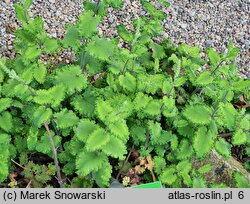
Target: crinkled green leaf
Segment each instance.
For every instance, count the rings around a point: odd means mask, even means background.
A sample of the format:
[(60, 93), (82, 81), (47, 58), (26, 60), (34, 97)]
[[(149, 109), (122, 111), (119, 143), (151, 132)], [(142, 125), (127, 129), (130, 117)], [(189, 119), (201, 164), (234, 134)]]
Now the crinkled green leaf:
[(0, 128), (5, 131), (8, 132), (10, 132), (12, 130), (13, 126), (13, 120), (12, 115), (8, 112), (3, 112), (1, 113), (0, 114)]
[(151, 100), (147, 105), (144, 110), (145, 113), (151, 115), (160, 115), (161, 111), (161, 105), (160, 101), (155, 100)]
[(128, 31), (124, 25), (121, 25), (117, 26), (117, 31), (120, 37), (121, 35), (122, 39), (128, 42), (132, 43), (133, 39), (133, 35)]
[(48, 104), (52, 103), (53, 99), (54, 101), (54, 96), (50, 94), (50, 91), (46, 90), (38, 90), (37, 92), (36, 90), (36, 95), (34, 97), (34, 101), (39, 104)]
[(161, 174), (163, 170), (166, 166), (166, 162), (164, 158), (157, 156), (156, 155), (153, 159), (154, 163), (153, 169), (155, 173), (156, 172), (157, 174)]
[(63, 128), (61, 129), (68, 128), (75, 126), (78, 123), (79, 119), (72, 110), (67, 110), (65, 107), (63, 110), (58, 113), (54, 114), (54, 115), (58, 128)]
[(91, 37), (95, 33), (97, 32), (97, 26), (100, 20), (101, 19), (97, 16), (98, 17), (94, 17), (94, 13), (91, 11), (86, 11), (80, 16), (79, 21), (79, 33), (82, 37), (87, 38)]
[(88, 138), (88, 136), (94, 132), (94, 131), (98, 129), (98, 126), (93, 122), (87, 119), (82, 119), (79, 123), (77, 127), (75, 129), (75, 134), (77, 138), (81, 141), (86, 142)]
[(125, 154), (126, 154), (127, 150), (126, 151), (126, 147), (122, 140), (119, 139), (111, 135), (110, 138), (110, 140), (103, 146), (102, 147), (102, 151), (109, 156), (111, 156), (115, 158), (118, 158), (123, 159)]
[(61, 83), (60, 85), (56, 85), (53, 87), (49, 89), (49, 91), (51, 95), (51, 97), (52, 95), (54, 99), (51, 103), (52, 107), (55, 108), (60, 105), (63, 100), (64, 100), (65, 96), (65, 88)]
[(222, 103), (219, 105), (218, 116), (219, 116), (218, 119), (221, 125), (229, 129), (234, 129), (235, 127), (236, 118), (237, 114), (237, 110), (235, 109), (231, 103)]
[(165, 53), (164, 48), (160, 45), (156, 43), (151, 43), (150, 46), (151, 50), (152, 48), (153, 54), (153, 58), (161, 59), (165, 57)]
[(206, 85), (210, 84), (213, 80), (213, 78), (210, 72), (208, 71), (204, 71), (199, 75), (198, 76), (196, 81), (198, 85)]
[(229, 158), (231, 155), (231, 145), (223, 138), (219, 138), (218, 142), (217, 140), (215, 144), (215, 149), (222, 155), (226, 158)]
[(95, 102), (96, 98), (95, 95), (88, 91), (87, 91), (81, 96), (77, 95), (77, 96), (73, 98), (71, 103), (75, 109), (75, 110), (79, 111), (80, 114), (84, 116), (91, 117), (94, 115), (95, 107)]
[(122, 0), (104, 0), (105, 2), (106, 3), (117, 9), (120, 8), (121, 8), (122, 4), (123, 6), (124, 1)]
[(108, 127), (111, 133), (113, 134), (123, 141), (127, 141), (127, 140), (129, 136), (129, 131), (125, 121), (116, 121), (116, 122), (109, 124), (108, 123)]
[(233, 178), (235, 185), (236, 188), (249, 188), (250, 186), (249, 178), (246, 177), (239, 172), (235, 171), (233, 174)]
[(36, 81), (40, 83), (41, 84), (43, 84), (45, 80), (47, 72), (46, 66), (44, 64), (40, 63), (38, 63), (38, 64), (34, 66), (33, 71), (33, 75)]
[(188, 106), (184, 109), (183, 114), (187, 119), (194, 123), (199, 124), (208, 124), (211, 120), (211, 115), (212, 113), (211, 108), (208, 107), (203, 105), (196, 105), (192, 106)]
[(194, 139), (193, 145), (196, 152), (198, 158), (203, 158), (209, 154), (213, 146), (214, 140), (214, 138), (207, 129), (206, 127), (200, 127), (196, 133)]
[(108, 163), (106, 163), (97, 171), (93, 173), (93, 176), (96, 182), (99, 187), (105, 187), (109, 186), (109, 182), (111, 177), (112, 170), (112, 166)]
[(92, 171), (96, 171), (102, 167), (105, 163), (108, 163), (107, 156), (104, 154), (93, 152), (89, 152), (83, 151), (81, 152), (80, 152), (76, 159), (76, 163), (77, 173), (79, 176), (85, 176), (92, 172)]
[(131, 91), (129, 92), (134, 92), (136, 88), (136, 78), (132, 75), (128, 73), (124, 74), (126, 75), (120, 75), (119, 78), (119, 82), (122, 87), (126, 90)]
[[(53, 158), (53, 155), (50, 141), (48, 136), (46, 132), (45, 134), (43, 134), (39, 140), (35, 143), (35, 148), (37, 151), (48, 155), (52, 158)], [(50, 131), (55, 147), (58, 148), (61, 141), (61, 137), (59, 136), (55, 136), (54, 132)]]
[(175, 167), (172, 166), (170, 167), (165, 168), (159, 178), (162, 183), (168, 185), (169, 185), (173, 184), (176, 180), (177, 178), (176, 171)]
[(110, 41), (104, 38), (98, 39), (100, 38), (96, 38), (93, 40), (87, 45), (86, 50), (89, 54), (101, 60), (103, 60), (107, 61), (114, 53), (115, 46), (114, 46), (113, 42)]
[(227, 48), (227, 52), (225, 56), (225, 60), (228, 61), (233, 59), (236, 58), (239, 53), (240, 49), (241, 48), (235, 47), (234, 48), (232, 41), (230, 41)]
[(161, 124), (157, 122), (149, 121), (148, 124), (148, 129), (149, 131), (152, 144), (157, 144), (157, 143), (159, 140), (161, 136), (162, 129)]
[(189, 160), (182, 160), (184, 161), (180, 161), (177, 165), (176, 168), (178, 172), (180, 175), (189, 173), (191, 171), (192, 167), (192, 162)]
[(210, 63), (215, 66), (216, 65), (217, 65), (220, 60), (220, 57), (218, 53), (212, 48), (208, 48), (206, 52), (208, 56)]
[(17, 3), (15, 3), (14, 6), (16, 14), (17, 19), (23, 24), (28, 23), (26, 22), (30, 19), (28, 15), (27, 14), (26, 8), (21, 5)]
[(64, 47), (66, 48), (71, 47), (76, 51), (80, 46), (80, 39), (78, 30), (76, 26), (70, 26), (66, 32), (64, 39), (62, 41)]
[[(178, 160), (181, 160), (191, 158), (193, 154), (193, 149), (191, 145), (190, 144), (187, 139), (182, 139), (177, 149), (176, 150), (176, 155)], [(177, 141), (178, 143), (178, 140)]]
[(40, 56), (42, 52), (41, 49), (38, 49), (37, 46), (33, 45), (34, 46), (29, 46), (25, 52), (24, 55), (24, 59), (28, 61), (33, 61)]
[(199, 168), (198, 171), (200, 174), (204, 174), (212, 170), (212, 165), (210, 164), (205, 164), (205, 165)]
[(53, 39), (51, 39), (47, 38), (44, 43), (44, 51), (47, 53), (51, 53), (57, 50), (59, 46), (58, 45), (57, 40)]
[(62, 69), (58, 70), (58, 71), (55, 78), (56, 84), (59, 84), (64, 86), (67, 92), (67, 93), (71, 94), (75, 92), (76, 91), (80, 91), (83, 89), (87, 87), (87, 77), (83, 74), (81, 69), (80, 66), (73, 66), (74, 65), (70, 66), (64, 67)]
[(196, 188), (206, 188), (207, 187), (206, 182), (204, 178), (200, 176), (198, 176), (194, 178), (193, 181), (193, 186), (191, 187)]
[(179, 87), (183, 85), (186, 81), (187, 80), (186, 77), (180, 77), (175, 80), (174, 85), (175, 87)]
[(12, 103), (12, 99), (10, 98), (0, 98), (0, 112), (1, 112), (5, 110), (10, 107)]
[(0, 175), (0, 182), (4, 182), (6, 180), (9, 173), (9, 162), (10, 158), (9, 146), (11, 139), (11, 137), (9, 135), (5, 134), (0, 134), (0, 164), (1, 168)]
[(52, 110), (48, 108), (43, 107), (45, 106), (41, 106), (34, 112), (33, 117), (34, 121), (34, 125), (39, 128), (44, 122), (49, 122), (50, 120), (51, 115), (52, 117)]
[(108, 143), (110, 139), (110, 135), (106, 132), (105, 131), (105, 130), (101, 128), (97, 128), (99, 129), (94, 130), (89, 136), (86, 142), (86, 147), (88, 151), (94, 151), (100, 149), (106, 144)]
[(130, 134), (132, 137), (133, 141), (135, 145), (139, 145), (143, 142), (145, 141), (146, 137), (145, 138), (146, 134), (146, 128), (142, 126), (139, 126), (135, 125), (131, 127), (130, 130)]
[(103, 121), (106, 121), (112, 113), (114, 110), (110, 104), (107, 101), (99, 100), (96, 103), (96, 109), (95, 109), (99, 118)]
[(247, 135), (242, 129), (238, 129), (233, 133), (232, 142), (234, 145), (238, 145), (245, 144), (247, 140)]

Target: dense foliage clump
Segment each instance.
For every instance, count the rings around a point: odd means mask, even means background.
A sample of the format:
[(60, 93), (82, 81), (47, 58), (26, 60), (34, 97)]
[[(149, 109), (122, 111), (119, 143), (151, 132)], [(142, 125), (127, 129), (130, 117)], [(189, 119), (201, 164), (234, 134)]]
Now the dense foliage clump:
[[(109, 39), (98, 36), (97, 27), (104, 15), (108, 6), (119, 8), (124, 1), (107, 0), (96, 3), (85, 1), (85, 9), (78, 22), (68, 28), (64, 40), (52, 39), (46, 34), (41, 17), (29, 18), (27, 10), (33, 1), (27, 0), (15, 5), (16, 15), (23, 27), (16, 31), (15, 50), (17, 54), (14, 60), (0, 59), (0, 182), (7, 182), (11, 186), (16, 186), (12, 175), (16, 168), (22, 177), (20, 186), (30, 182), (35, 187), (57, 186), (57, 182), (62, 187), (109, 187), (110, 179), (118, 174), (117, 179), (125, 178), (123, 183), (129, 184), (128, 172), (132, 170), (140, 173), (146, 183), (158, 179), (167, 187), (225, 187), (224, 184), (209, 183), (203, 178), (203, 174), (211, 170), (211, 165), (207, 165), (197, 170), (192, 167), (193, 158), (205, 159), (214, 147), (224, 158), (231, 157), (231, 147), (243, 146), (245, 155), (250, 156), (250, 116), (248, 107), (236, 105), (240, 99), (250, 103), (250, 81), (238, 77), (235, 59), (239, 50), (229, 43), (226, 53), (218, 53), (212, 48), (206, 49), (207, 59), (201, 58), (201, 49), (184, 44), (177, 46), (173, 45), (166, 39), (159, 42), (158, 38), (162, 32), (161, 20), (165, 18), (165, 14), (146, 1), (142, 0), (142, 4), (150, 15), (134, 20), (134, 32), (129, 32), (123, 24), (117, 27), (118, 34), (129, 46), (125, 48), (118, 47), (118, 39)], [(64, 48), (71, 48), (78, 57), (76, 61), (69, 65), (64, 64), (44, 63), (41, 56), (60, 54)], [(127, 154), (131, 155), (131, 149), (140, 159), (140, 164), (134, 168), (132, 162), (128, 165), (122, 165)], [(234, 172), (235, 187), (250, 187), (247, 179), (238, 172)], [(166, 1), (159, 1), (163, 6), (167, 6)], [(199, 70), (203, 67), (208, 67), (204, 72)], [(230, 138), (224, 138), (222, 134), (228, 134)], [(244, 165), (249, 168), (249, 162)], [(129, 164), (128, 159), (124, 164)]]

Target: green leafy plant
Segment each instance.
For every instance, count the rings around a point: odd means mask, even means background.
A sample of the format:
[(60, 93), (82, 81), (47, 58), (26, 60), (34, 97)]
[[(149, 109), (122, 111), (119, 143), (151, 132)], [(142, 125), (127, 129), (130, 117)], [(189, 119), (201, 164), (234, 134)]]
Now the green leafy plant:
[[(161, 19), (165, 18), (165, 14), (155, 8), (145, 0), (141, 2), (151, 15), (136, 19), (134, 23), (134, 32), (130, 32), (121, 24), (117, 29), (120, 37), (129, 44), (129, 48), (120, 48), (116, 39), (108, 39), (104, 36), (98, 36), (97, 27), (105, 13), (105, 9), (110, 5), (119, 8), (123, 1), (98, 1), (97, 3), (85, 2), (85, 9), (78, 22), (68, 28), (64, 39), (60, 40), (51, 38), (45, 33), (42, 19), (38, 17), (31, 19), (28, 15), (27, 10), (32, 1), (25, 1), (15, 5), (17, 16), (23, 27), (16, 31), (15, 50), (17, 54), (14, 60), (0, 59), (0, 167), (0, 182), (4, 181), (13, 167), (12, 159), (19, 161), (35, 153), (47, 155), (49, 162), (54, 161), (55, 169), (48, 171), (48, 167), (37, 164), (31, 168), (32, 161), (26, 161), (27, 167), (24, 174), (28, 178), (47, 185), (48, 180), (56, 174), (57, 180), (61, 187), (68, 186), (67, 179), (73, 179), (72, 186), (89, 187), (93, 186), (108, 187), (110, 179), (115, 173), (115, 166), (124, 160), (129, 149), (134, 145), (142, 157), (152, 155), (154, 163), (153, 169), (159, 180), (168, 187), (204, 187), (208, 186), (202, 175), (211, 169), (210, 165), (203, 167), (197, 171), (192, 168), (192, 158), (204, 159), (214, 147), (225, 158), (230, 158), (232, 146), (243, 145), (249, 149), (250, 114), (247, 108), (238, 109), (233, 105), (238, 101), (240, 96), (244, 96), (246, 101), (250, 100), (250, 81), (238, 77), (235, 59), (239, 50), (229, 43), (227, 52), (219, 54), (212, 48), (207, 49), (207, 60), (201, 58), (201, 49), (183, 44), (178, 46), (172, 45), (168, 40), (156, 41), (162, 32)], [(58, 64), (50, 74), (49, 67), (42, 60), (42, 56), (48, 54), (57, 54), (67, 48), (72, 49), (77, 56), (77, 60), (70, 65)], [(236, 186), (248, 185), (240, 175), (235, 173)], [(225, 132), (232, 138), (232, 143), (222, 137)], [(39, 180), (44, 173), (50, 176), (44, 180)], [(199, 69), (204, 66), (209, 67), (202, 73)], [(36, 178), (30, 173), (37, 170)], [(168, 5), (163, 0), (162, 5)]]

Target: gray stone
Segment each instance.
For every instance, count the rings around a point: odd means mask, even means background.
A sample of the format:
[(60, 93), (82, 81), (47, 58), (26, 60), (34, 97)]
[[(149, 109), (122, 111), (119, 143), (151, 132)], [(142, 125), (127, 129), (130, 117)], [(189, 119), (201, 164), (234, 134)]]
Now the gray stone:
[(233, 185), (233, 181), (232, 174), (235, 171), (237, 171), (244, 175), (249, 181), (250, 184), (250, 174), (244, 168), (241, 163), (236, 160), (232, 157), (228, 159), (226, 159), (219, 154), (214, 148), (209, 155), (205, 160), (194, 160), (193, 163), (194, 168), (198, 169), (203, 166), (207, 164), (211, 164), (212, 166), (212, 170), (205, 174), (204, 176), (208, 183), (216, 183), (218, 184), (222, 183), (226, 184), (230, 187), (234, 186)]
[(114, 18), (111, 16), (108, 20), (108, 21), (111, 25), (114, 21)]
[(196, 13), (196, 9), (192, 9), (190, 13), (190, 16), (194, 17)]
[(213, 43), (211, 40), (206, 40), (204, 45), (205, 45), (206, 48), (211, 47), (212, 47)]
[(181, 28), (184, 29), (185, 29), (189, 26), (185, 23), (183, 23), (182, 25), (181, 23)]

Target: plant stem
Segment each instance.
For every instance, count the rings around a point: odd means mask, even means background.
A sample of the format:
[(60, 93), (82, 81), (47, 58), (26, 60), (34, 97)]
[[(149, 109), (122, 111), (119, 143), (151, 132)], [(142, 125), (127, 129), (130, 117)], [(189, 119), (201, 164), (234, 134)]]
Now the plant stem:
[(59, 130), (58, 132), (56, 125), (54, 116), (53, 118), (52, 116), (51, 121), (52, 125), (57, 136), (60, 136)]
[(144, 149), (145, 151), (148, 147), (149, 141), (149, 137), (150, 135), (148, 131), (146, 134), (146, 139)]
[(115, 114), (115, 116), (117, 116), (122, 113), (122, 111), (125, 107), (127, 103), (127, 101), (124, 101), (122, 105), (119, 109)]
[(36, 93), (32, 90), (30, 86), (23, 81), (19, 81), (25, 86), (27, 86), (27, 88), (28, 88), (30, 92), (33, 97), (36, 96)]
[(131, 49), (132, 53), (134, 50), (134, 46), (136, 43), (141, 34), (140, 33), (140, 26), (141, 28), (140, 24), (140, 20), (138, 20), (137, 23), (136, 29), (135, 36), (131, 45)]
[(221, 65), (224, 61), (222, 60), (211, 73), (212, 77), (213, 76), (215, 72), (219, 69)]
[(12, 159), (11, 160), (12, 162), (18, 166), (23, 169), (25, 169), (34, 173), (34, 171), (30, 169), (23, 166)]
[(26, 187), (24, 188), (30, 188), (30, 186), (33, 180), (30, 180)]
[[(196, 87), (196, 89), (192, 92), (191, 96), (196, 93), (196, 92), (200, 90), (199, 96), (201, 96), (201, 95), (204, 90), (204, 88)], [(215, 72), (219, 69), (221, 65), (224, 61), (222, 60), (211, 73), (210, 75), (213, 76)]]
[(233, 135), (231, 134), (233, 133), (222, 133), (218, 135), (220, 137), (224, 137), (225, 138)]
[[(61, 133), (59, 132), (56, 126), (55, 119), (56, 118), (52, 117), (51, 120), (52, 125), (57, 136), (60, 136)], [(60, 152), (63, 152), (63, 148), (62, 144), (60, 144), (59, 149)]]
[(173, 89), (174, 89), (174, 84), (173, 84), (166, 96), (169, 98)]
[[(214, 110), (214, 111), (211, 116), (213, 119), (214, 117), (217, 112), (219, 108), (219, 103), (218, 105)], [(223, 98), (220, 102), (224, 102), (226, 99), (229, 93), (229, 91), (227, 91)]]
[(58, 160), (57, 154), (57, 150), (56, 150), (54, 142), (50, 132), (50, 130), (48, 126), (48, 123), (46, 122), (44, 122), (44, 126), (47, 132), (48, 138), (49, 138), (52, 149), (53, 154), (54, 158), (54, 162), (56, 166), (57, 175), (57, 179), (59, 184), (62, 189), (64, 185), (63, 186), (63, 181), (61, 176), (61, 172)]
[(116, 180), (118, 180), (120, 176), (123, 169), (128, 162), (129, 159), (134, 149), (134, 145), (133, 145), (128, 154), (125, 161), (124, 162), (116, 177)]
[(198, 90), (202, 88), (198, 87), (194, 88), (196, 89), (191, 93), (191, 97), (192, 96), (196, 93), (197, 93)]
[(156, 178), (154, 172), (152, 171), (150, 171), (153, 181), (154, 182), (156, 182)]
[(86, 52), (83, 51), (81, 55), (80, 63), (82, 71), (84, 71), (84, 70), (85, 66), (84, 68), (85, 64), (86, 56)]
[(98, 1), (95, 8), (94, 13), (94, 17), (97, 13), (99, 8), (100, 0), (98, 0)]
[(121, 72), (121, 74), (124, 74), (129, 61), (129, 59), (127, 59)]

